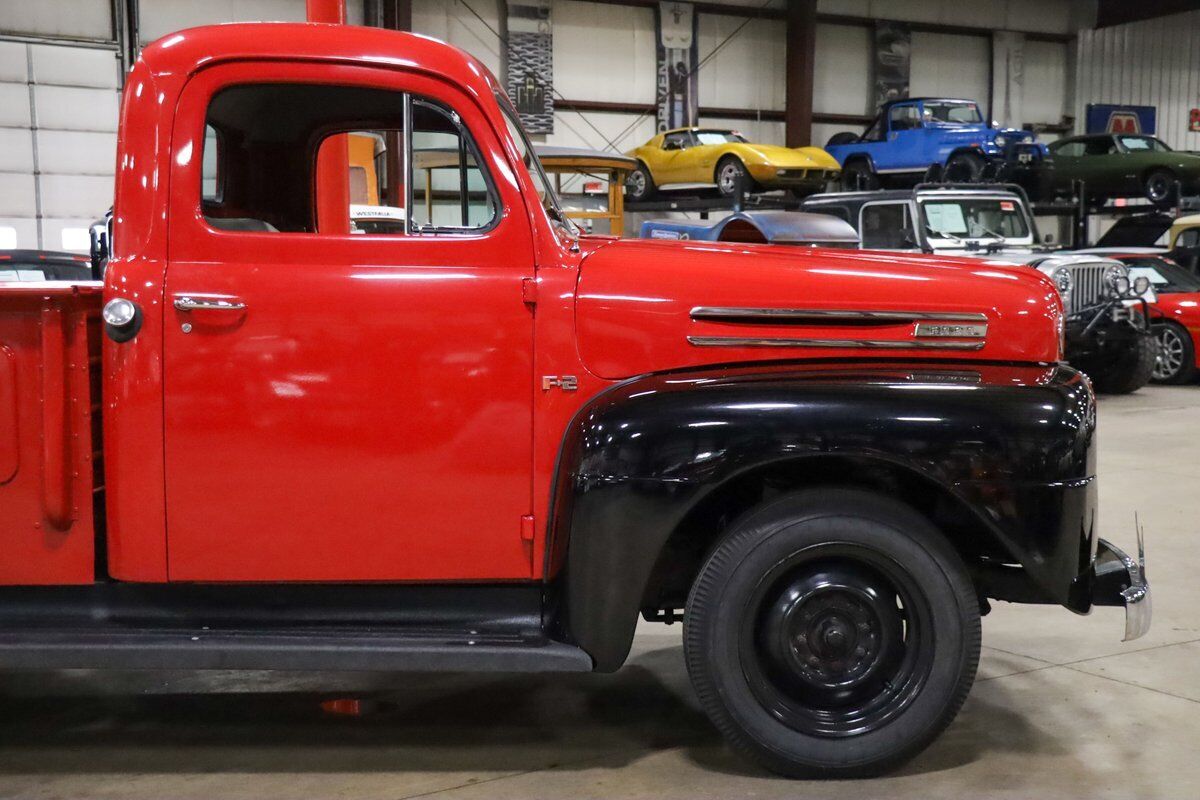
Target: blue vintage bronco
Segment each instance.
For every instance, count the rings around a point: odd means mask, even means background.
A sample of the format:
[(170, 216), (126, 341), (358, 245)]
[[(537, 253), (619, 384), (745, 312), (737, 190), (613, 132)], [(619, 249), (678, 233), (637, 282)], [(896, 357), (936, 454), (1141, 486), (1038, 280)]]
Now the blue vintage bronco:
[(1036, 141), (1032, 132), (994, 127), (985, 121), (976, 102), (962, 99), (906, 98), (883, 104), (873, 122), (862, 135), (844, 131), (834, 135), (825, 148), (842, 166), (842, 188), (847, 191), (876, 189), (891, 179), (900, 179), (962, 183), (1001, 180), (1019, 183), (1029, 189), (1036, 189), (1038, 182), (1045, 179), (1046, 145)]

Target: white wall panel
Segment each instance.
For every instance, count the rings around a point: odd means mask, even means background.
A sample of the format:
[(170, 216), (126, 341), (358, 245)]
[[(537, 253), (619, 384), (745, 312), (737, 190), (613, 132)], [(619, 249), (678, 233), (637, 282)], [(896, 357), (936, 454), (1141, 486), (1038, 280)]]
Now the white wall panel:
[(64, 130), (99, 130), (115, 132), (118, 126), (118, 98), (115, 90), (109, 90), (50, 85), (35, 85), (34, 90), (34, 104), (37, 127)]
[(27, 173), (16, 173), (0, 172), (0, 216), (33, 218), (36, 214), (34, 175)]
[[(185, 28), (227, 22), (272, 21), (304, 21), (306, 13), (305, 0), (141, 0), (140, 38), (144, 45), (165, 35)], [(363, 5), (355, 0), (347, 0), (347, 19), (350, 24), (363, 24)]]
[[(413, 31), (440, 39), (465, 50), (480, 60), (497, 76), (501, 76), (502, 46), (495, 32), (501, 32), (501, 10), (503, 0), (469, 0), (471, 7), (486, 22), (481, 22), (460, 3), (441, 0), (413, 0)], [(629, 9), (619, 9), (625, 13)]]
[[(778, 110), (784, 107), (784, 73), (786, 46), (785, 26), (778, 20), (753, 19), (747, 23), (744, 18), (722, 15), (701, 14), (699, 18), (699, 56), (702, 61), (716, 51), (699, 72), (699, 94), (701, 106)], [(744, 23), (744, 27), (717, 51), (718, 46)]]
[(873, 112), (871, 80), (873, 56), (873, 36), (869, 27), (818, 24), (816, 37), (814, 87), (814, 110), (821, 113), (862, 114)]
[(118, 89), (119, 65), (116, 52), (102, 49), (64, 46), (39, 45), (30, 48), (34, 82), (41, 84), (50, 84), (111, 89)]
[(1174, 148), (1200, 150), (1200, 132), (1189, 132), (1188, 127), (1190, 109), (1200, 106), (1200, 49), (1197, 45), (1197, 33), (1200, 29), (1200, 10), (1146, 21), (1082, 32), (1079, 39), (1076, 72), (1076, 126), (1081, 132), (1084, 128), (1087, 103), (1134, 104), (1156, 106), (1158, 135)]
[(114, 172), (115, 154), (115, 136), (107, 132), (63, 131), (42, 129), (36, 132), (37, 150), (40, 170), (42, 174), (112, 176)]
[(107, 208), (112, 205), (114, 184), (114, 177), (108, 176), (55, 175), (42, 174), (40, 178), (41, 203), (43, 217), (74, 217), (95, 219), (103, 215)]
[(0, 31), (6, 32), (49, 37), (64, 36), (113, 40), (110, 0), (0, 0)]
[(655, 119), (653, 114), (644, 115), (592, 112), (585, 113), (582, 118), (575, 111), (555, 111), (555, 133), (546, 137), (546, 143), (554, 145), (606, 150), (612, 149), (607, 142), (611, 141), (618, 151), (624, 152), (639, 146), (655, 135)]
[(11, 217), (0, 216), (0, 247), (6, 246), (10, 240), (15, 248), (34, 249), (38, 247), (37, 230), (37, 224), (35, 220), (29, 218)]
[(1060, 123), (1064, 114), (1072, 113), (1067, 104), (1070, 98), (1068, 52), (1068, 45), (1052, 42), (1025, 40), (1024, 47), (1024, 71), (1023, 106), (1024, 123)]
[(656, 61), (653, 8), (615, 8), (609, 5), (561, 0), (553, 5), (553, 35), (555, 87), (560, 96), (570, 99), (584, 99), (600, 101), (653, 103), (655, 98), (655, 77)]
[(0, 172), (16, 172), (33, 173), (33, 146), (31, 132), (26, 128), (17, 128), (0, 128)]
[(7, 126), (29, 128), (31, 122), (28, 85), (24, 82), (18, 83), (6, 83), (0, 82), (0, 126)]
[(936, 96), (959, 97), (978, 101), (986, 114), (989, 93), (991, 49), (989, 37), (914, 32), (912, 38), (910, 92), (911, 96)]
[(28, 68), (27, 70), (28, 54), (24, 44), (17, 42), (0, 42), (0, 82), (27, 82)]
[(1096, 0), (947, 0), (818, 0), (818, 12), (871, 18), (978, 27), (984, 29), (1002, 29), (1051, 33), (1069, 33), (1094, 23)]

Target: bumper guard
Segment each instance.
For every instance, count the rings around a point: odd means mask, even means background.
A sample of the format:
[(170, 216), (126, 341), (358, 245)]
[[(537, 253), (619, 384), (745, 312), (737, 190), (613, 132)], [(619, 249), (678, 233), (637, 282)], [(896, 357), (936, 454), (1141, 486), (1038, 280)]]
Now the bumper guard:
[(1144, 635), (1150, 630), (1152, 611), (1151, 592), (1146, 578), (1143, 537), (1140, 528), (1138, 534), (1138, 556), (1137, 561), (1104, 539), (1099, 539), (1097, 553), (1092, 566), (1093, 577), (1092, 602), (1098, 606), (1124, 606), (1126, 613), (1126, 619), (1124, 641), (1131, 641)]

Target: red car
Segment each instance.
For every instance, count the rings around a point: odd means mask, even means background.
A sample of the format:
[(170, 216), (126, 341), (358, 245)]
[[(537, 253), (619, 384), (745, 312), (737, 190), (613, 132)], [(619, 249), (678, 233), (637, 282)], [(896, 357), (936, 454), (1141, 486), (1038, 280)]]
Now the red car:
[(1195, 379), (1199, 365), (1196, 343), (1200, 338), (1200, 277), (1179, 265), (1168, 256), (1149, 254), (1120, 254), (1110, 256), (1119, 259), (1129, 267), (1131, 280), (1144, 275), (1150, 280), (1157, 300), (1149, 305), (1153, 330), (1160, 348), (1152, 379), (1156, 382), (1168, 384), (1185, 384)]
[[(989, 261), (733, 243), (678, 243), (582, 236), (564, 215), (500, 84), (478, 60), (430, 38), (359, 26), (236, 24), (182, 31), (144, 49), (124, 88), (111, 237), (104, 283), (0, 285), (0, 668), (613, 671), (627, 658), (639, 618), (684, 624), (684, 656), (701, 705), (737, 750), (786, 775), (859, 776), (893, 768), (929, 744), (954, 718), (973, 682), (988, 600), (1055, 604), (1083, 614), (1100, 604), (1125, 607), (1127, 639), (1145, 634), (1151, 616), (1142, 564), (1099, 537), (1094, 394), (1085, 376), (1062, 363), (1063, 305), (1047, 276)], [(348, 134), (369, 137), (379, 185), (396, 225), (353, 227), (349, 205), (364, 186), (348, 159)]]

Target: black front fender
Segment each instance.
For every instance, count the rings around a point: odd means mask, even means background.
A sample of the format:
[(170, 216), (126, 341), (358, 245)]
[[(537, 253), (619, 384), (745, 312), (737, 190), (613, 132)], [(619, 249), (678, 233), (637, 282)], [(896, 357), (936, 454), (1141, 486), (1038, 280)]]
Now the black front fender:
[(627, 655), (647, 581), (668, 538), (709, 494), (749, 471), (775, 464), (834, 456), (882, 461), (918, 476), (959, 498), (987, 526), (1014, 564), (1019, 563), (1049, 598), (1080, 610), (1071, 583), (1088, 568), (1094, 549), (1094, 399), (1081, 374), (1067, 367), (864, 365), (763, 367), (655, 375), (629, 381), (593, 400), (577, 417), (564, 443), (557, 477), (554, 544), (566, 550), (559, 626), (595, 659), (598, 670), (616, 669)]

